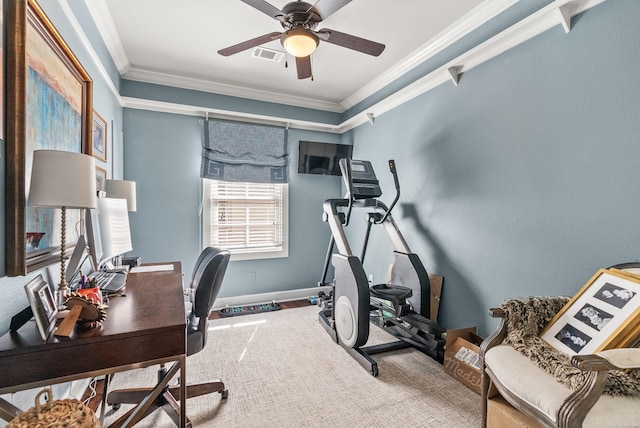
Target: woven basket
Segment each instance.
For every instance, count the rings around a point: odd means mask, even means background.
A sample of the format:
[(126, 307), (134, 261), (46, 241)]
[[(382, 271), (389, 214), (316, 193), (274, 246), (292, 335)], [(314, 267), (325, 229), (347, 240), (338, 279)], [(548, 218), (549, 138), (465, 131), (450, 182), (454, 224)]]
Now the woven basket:
[[(80, 401), (73, 399), (55, 400), (51, 400), (52, 394), (51, 389), (47, 388), (36, 395), (35, 406), (20, 414), (6, 425), (7, 428), (46, 427), (52, 427), (59, 428), (64, 427), (95, 428), (99, 428), (100, 424), (94, 412)], [(40, 404), (40, 398), (43, 393), (47, 393), (47, 402), (43, 405)]]

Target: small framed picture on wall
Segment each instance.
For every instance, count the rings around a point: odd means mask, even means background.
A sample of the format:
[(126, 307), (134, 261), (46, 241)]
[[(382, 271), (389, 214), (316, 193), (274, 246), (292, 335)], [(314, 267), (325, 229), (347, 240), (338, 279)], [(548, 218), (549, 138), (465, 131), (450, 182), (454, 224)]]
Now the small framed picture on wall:
[(105, 191), (105, 186), (107, 178), (107, 172), (105, 169), (96, 166), (96, 191)]
[(108, 126), (106, 121), (94, 110), (93, 113), (91, 151), (91, 155), (105, 162), (107, 161), (107, 140)]

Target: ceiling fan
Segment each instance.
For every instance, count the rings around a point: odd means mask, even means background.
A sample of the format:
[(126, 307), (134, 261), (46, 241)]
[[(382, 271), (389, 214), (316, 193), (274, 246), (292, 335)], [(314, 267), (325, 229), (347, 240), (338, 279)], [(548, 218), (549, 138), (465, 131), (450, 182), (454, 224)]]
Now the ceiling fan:
[(315, 31), (318, 24), (351, 1), (352, 0), (317, 0), (313, 5), (300, 0), (288, 3), (280, 10), (263, 0), (240, 0), (243, 2), (279, 21), (285, 31), (269, 33), (217, 51), (220, 55), (229, 56), (274, 40), (279, 39), (287, 52), (296, 57), (296, 63), (298, 79), (312, 78), (311, 63), (311, 55), (318, 45), (320, 40), (378, 57), (385, 50), (385, 45), (355, 36), (325, 28)]

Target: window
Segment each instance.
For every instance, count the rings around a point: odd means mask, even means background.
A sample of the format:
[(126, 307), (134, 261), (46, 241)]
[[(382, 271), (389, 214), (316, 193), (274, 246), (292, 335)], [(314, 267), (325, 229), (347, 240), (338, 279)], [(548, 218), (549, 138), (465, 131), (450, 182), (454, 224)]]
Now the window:
[(232, 252), (232, 259), (239, 260), (284, 257), (288, 256), (288, 184), (229, 182), (203, 179), (203, 241), (205, 246), (215, 246), (228, 249)]

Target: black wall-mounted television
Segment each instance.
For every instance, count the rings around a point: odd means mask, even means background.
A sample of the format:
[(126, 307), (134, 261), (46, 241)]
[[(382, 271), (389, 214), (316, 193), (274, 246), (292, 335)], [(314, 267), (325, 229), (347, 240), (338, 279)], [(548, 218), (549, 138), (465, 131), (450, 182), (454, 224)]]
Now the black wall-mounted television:
[(352, 145), (304, 141), (299, 141), (298, 173), (308, 174), (331, 175), (341, 176), (339, 165), (340, 159), (352, 156)]

